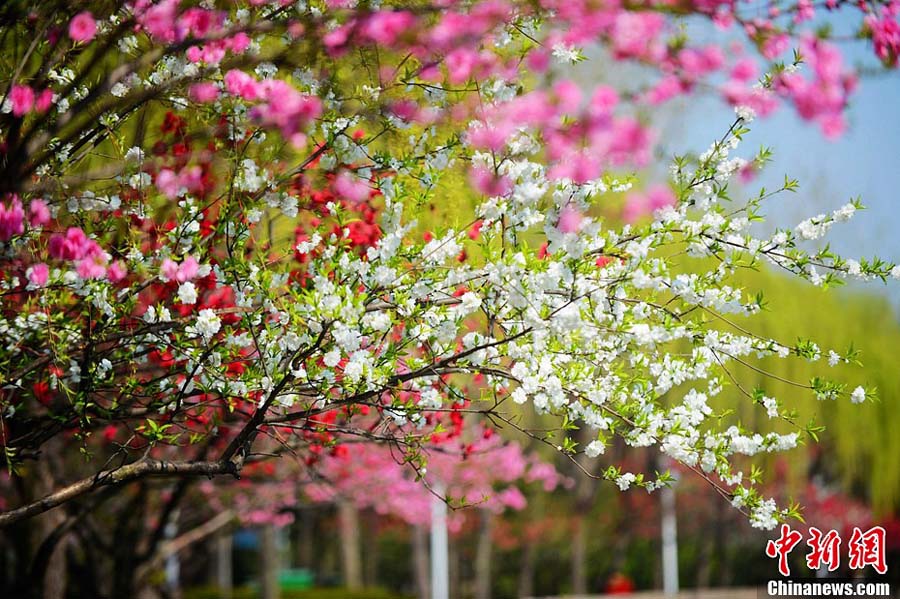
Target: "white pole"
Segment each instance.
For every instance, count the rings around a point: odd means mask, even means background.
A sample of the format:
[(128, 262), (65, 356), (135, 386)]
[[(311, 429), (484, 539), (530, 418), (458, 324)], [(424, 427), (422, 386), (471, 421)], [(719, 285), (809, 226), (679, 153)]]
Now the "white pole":
[(431, 506), (431, 534), (430, 538), (431, 554), (431, 599), (449, 599), (449, 571), (447, 517), (447, 506), (442, 498), (445, 494), (445, 487), (437, 482), (434, 486), (435, 493), (441, 497), (433, 496)]
[(675, 493), (673, 487), (662, 487), (661, 494), (661, 505), (662, 519), (661, 523), (663, 579), (664, 592), (666, 596), (673, 596), (678, 593), (679, 587), (677, 536), (677, 525), (675, 505)]
[[(165, 558), (165, 578), (166, 584), (171, 591), (177, 593), (179, 588), (180, 568), (179, 556), (177, 552), (173, 552)], [(164, 530), (164, 539), (171, 540), (176, 537), (178, 529), (177, 521), (178, 512), (176, 511), (165, 525)]]

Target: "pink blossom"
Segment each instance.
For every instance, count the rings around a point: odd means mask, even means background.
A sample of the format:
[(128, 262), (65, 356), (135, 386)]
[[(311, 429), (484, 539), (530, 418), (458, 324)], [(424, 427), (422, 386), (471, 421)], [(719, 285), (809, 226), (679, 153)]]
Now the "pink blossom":
[(538, 126), (549, 125), (556, 115), (556, 110), (546, 92), (540, 90), (536, 90), (518, 97), (495, 111), (490, 120), (493, 127), (499, 127), (501, 122), (508, 129), (510, 134), (519, 126)]
[(836, 113), (822, 116), (819, 120), (820, 128), (826, 139), (833, 140), (839, 138), (846, 130), (847, 123), (844, 114)]
[(900, 24), (896, 16), (885, 10), (881, 17), (869, 16), (865, 18), (865, 24), (871, 32), (875, 53), (884, 64), (890, 67), (897, 67), (900, 59)]
[(647, 204), (651, 211), (655, 211), (675, 205), (676, 197), (670, 188), (664, 185), (655, 185), (648, 190), (646, 194)]
[(511, 8), (508, 3), (502, 0), (486, 0), (474, 5), (469, 13), (451, 12), (445, 12), (436, 26), (432, 28), (428, 38), (429, 45), (440, 51), (445, 51), (453, 47), (474, 46), (473, 42), (483, 37), (487, 32), (498, 24), (508, 20)]
[(180, 185), (190, 192), (196, 192), (203, 188), (203, 169), (198, 165), (194, 165), (185, 168), (180, 171), (178, 175)]
[(40, 113), (45, 113), (49, 109), (53, 102), (54, 95), (52, 90), (48, 88), (41, 91), (38, 95), (35, 101), (35, 110)]
[(48, 206), (43, 200), (37, 199), (31, 201), (29, 205), (29, 222), (32, 227), (40, 227), (50, 223), (51, 215)]
[(84, 11), (74, 16), (70, 22), (68, 28), (69, 37), (74, 41), (79, 42), (89, 42), (95, 37), (97, 28), (96, 23), (92, 15), (89, 11)]
[[(720, 30), (727, 30), (731, 28), (735, 20), (733, 10), (717, 11), (712, 18), (714, 25)], [(733, 4), (733, 0), (729, 2)]]
[(731, 69), (730, 76), (732, 80), (743, 82), (748, 82), (756, 78), (758, 72), (757, 67), (754, 61), (748, 58), (744, 58), (735, 63)]
[(178, 268), (178, 272), (175, 277), (178, 282), (184, 282), (196, 278), (199, 273), (199, 262), (192, 256), (187, 256), (179, 266)]
[(625, 199), (625, 205), (623, 211), (623, 219), (627, 222), (634, 222), (645, 215), (649, 215), (660, 209), (674, 205), (676, 201), (674, 193), (667, 186), (657, 185), (652, 187), (645, 192), (632, 192), (627, 195)]
[(785, 52), (790, 46), (790, 37), (786, 34), (775, 34), (768, 37), (763, 43), (761, 48), (761, 52), (764, 57), (769, 60), (773, 60)]
[(795, 24), (797, 24), (811, 20), (815, 17), (815, 12), (813, 4), (811, 0), (798, 0), (793, 20)]
[(224, 41), (220, 40), (208, 43), (201, 46), (193, 46), (188, 49), (187, 54), (188, 59), (192, 62), (197, 63), (203, 62), (209, 65), (217, 65), (224, 59), (226, 52), (226, 47)]
[(177, 280), (178, 272), (178, 264), (170, 259), (166, 258), (163, 262), (161, 266), (160, 271), (163, 276), (166, 280), (173, 281)]
[(775, 82), (775, 90), (792, 101), (798, 113), (803, 119), (816, 122), (828, 138), (834, 138), (842, 134), (845, 124), (843, 115), (849, 96), (856, 88), (856, 76), (844, 68), (840, 54), (836, 46), (810, 36), (804, 39), (801, 47), (803, 55), (813, 74), (813, 78), (806, 78), (798, 73), (788, 73), (780, 75)]
[(304, 133), (296, 132), (288, 136), (287, 140), (293, 147), (297, 149), (301, 149), (305, 147), (307, 143), (307, 137)]
[(660, 38), (665, 24), (665, 17), (659, 13), (622, 11), (617, 16), (611, 33), (613, 52), (617, 58), (637, 58), (655, 61), (661, 60), (666, 48)]
[(210, 10), (196, 7), (192, 7), (183, 12), (180, 16), (179, 25), (187, 29), (195, 38), (203, 38), (219, 31), (226, 15), (221, 11)]
[(115, 283), (120, 281), (124, 279), (127, 274), (127, 270), (124, 265), (121, 261), (116, 261), (108, 267), (107, 273), (107, 277), (111, 282)]
[(134, 13), (138, 22), (147, 32), (151, 36), (161, 41), (172, 42), (181, 37), (181, 33), (177, 27), (178, 5), (181, 0), (162, 0), (156, 3), (152, 3), (148, 0), (141, 0), (135, 3)]
[(582, 151), (583, 152), (569, 153), (548, 171), (548, 177), (552, 179), (567, 179), (580, 184), (596, 179), (602, 174), (602, 171), (599, 158), (594, 154)]
[(514, 131), (513, 123), (506, 121), (501, 121), (493, 123), (470, 127), (466, 134), (466, 140), (472, 147), (496, 152), (503, 149), (507, 141)]
[(43, 287), (47, 282), (49, 278), (49, 268), (47, 264), (42, 263), (31, 265), (26, 272), (26, 276), (31, 284), (36, 287)]
[(721, 68), (724, 63), (724, 57), (720, 49), (715, 46), (709, 46), (701, 49), (693, 48), (686, 48), (680, 51), (677, 56), (677, 61), (682, 73), (682, 77), (690, 81), (694, 81)]
[(226, 42), (231, 51), (236, 54), (240, 54), (247, 50), (250, 45), (251, 41), (250, 37), (244, 32), (240, 32), (227, 39)]
[(12, 112), (14, 116), (21, 117), (30, 111), (33, 107), (35, 99), (34, 92), (31, 87), (24, 85), (17, 84), (12, 87), (9, 96), (12, 107)]
[(286, 82), (278, 79), (265, 81), (260, 84), (265, 103), (255, 106), (250, 112), (251, 118), (265, 126), (273, 126), (279, 129), (284, 137), (293, 141), (311, 121), (319, 117), (322, 111), (322, 105), (319, 98), (302, 93)]
[(362, 179), (347, 172), (341, 172), (334, 180), (333, 187), (336, 194), (352, 202), (356, 203), (361, 202), (368, 198), (371, 190), (370, 188)]
[(218, 98), (219, 90), (215, 84), (211, 82), (202, 82), (192, 85), (189, 91), (190, 98), (194, 101), (200, 103), (212, 103)]
[(582, 221), (582, 214), (571, 205), (566, 205), (562, 210), (559, 217), (557, 228), (563, 233), (577, 233), (580, 229)]
[(363, 34), (372, 41), (383, 46), (391, 46), (395, 44), (398, 38), (405, 33), (413, 32), (416, 20), (414, 15), (407, 11), (379, 11), (367, 18), (362, 27)]
[(94, 255), (81, 259), (76, 262), (76, 273), (83, 279), (98, 279), (103, 278), (106, 274), (106, 256)]
[(560, 473), (550, 464), (539, 460), (533, 457), (531, 461), (530, 467), (524, 479), (527, 483), (539, 481), (543, 483), (542, 488), (547, 492), (551, 491), (559, 485), (561, 481)]
[(590, 108), (594, 113), (609, 114), (614, 110), (618, 103), (619, 99), (618, 94), (614, 88), (604, 85), (600, 85), (595, 88), (590, 100)]
[(473, 75), (478, 65), (478, 53), (474, 50), (467, 48), (459, 48), (449, 53), (445, 58), (444, 64), (447, 70), (450, 83), (455, 84), (462, 84), (469, 80)]
[(511, 183), (507, 177), (499, 177), (489, 170), (483, 167), (475, 167), (470, 170), (470, 181), (475, 189), (481, 193), (489, 197), (505, 195), (509, 193), (512, 187)]
[(754, 162), (747, 162), (738, 172), (738, 176), (742, 183), (748, 183), (752, 181), (755, 177), (757, 173), (757, 168)]
[(338, 27), (328, 32), (322, 37), (322, 41), (331, 56), (336, 57), (340, 56), (346, 51), (346, 47), (354, 27), (354, 23), (352, 22)]
[(664, 77), (653, 87), (644, 94), (642, 100), (651, 105), (660, 105), (688, 91), (687, 87), (681, 79), (673, 75), (669, 75)]
[(54, 258), (73, 261), (91, 257), (103, 256), (104, 253), (97, 242), (87, 236), (82, 229), (75, 227), (69, 227), (64, 235), (60, 234), (56, 234), (52, 236), (49, 242), (48, 247), (49, 254)]
[(179, 196), (180, 184), (177, 176), (171, 169), (162, 169), (157, 173), (155, 184), (158, 189), (170, 199), (175, 199)]
[(246, 100), (251, 101), (256, 100), (260, 95), (259, 84), (252, 76), (238, 69), (232, 69), (227, 72), (224, 78), (226, 89), (231, 95), (238, 96)]
[[(551, 465), (541, 461), (536, 455), (526, 455), (519, 443), (503, 441), (498, 435), (486, 435), (467, 445), (454, 438), (441, 443), (442, 451), (429, 454), (428, 471), (430, 480), (439, 480), (446, 485), (448, 494), (496, 513), (509, 509), (519, 510), (525, 508), (526, 500), (517, 483), (541, 482), (545, 490), (550, 491), (565, 481)], [(332, 502), (338, 497), (351, 501), (358, 506), (372, 508), (378, 513), (395, 515), (412, 524), (429, 526), (431, 495), (428, 489), (409, 475), (409, 470), (393, 458), (389, 448), (378, 445), (347, 444), (345, 452), (324, 456), (320, 465), (331, 474), (326, 483), (316, 479), (303, 486), (306, 496), (316, 502)], [(450, 514), (448, 525), (451, 531), (459, 531), (466, 520), (463, 510)], [(370, 493), (371, 488), (391, 489), (388, 493)]]
[(553, 91), (557, 101), (559, 112), (563, 114), (573, 114), (580, 108), (582, 97), (580, 88), (572, 80), (562, 80), (554, 85)]
[(733, 106), (746, 106), (752, 108), (756, 114), (763, 117), (772, 113), (778, 107), (778, 100), (775, 94), (769, 90), (764, 88), (749, 87), (744, 83), (732, 80), (725, 83), (720, 90), (725, 100)]
[(21, 235), (24, 231), (24, 211), (21, 203), (17, 196), (13, 195), (8, 208), (4, 203), (0, 203), (0, 241), (7, 241), (16, 235)]
[(181, 283), (192, 280), (198, 276), (199, 272), (199, 262), (192, 256), (187, 256), (180, 264), (169, 258), (164, 259), (160, 267), (160, 273), (165, 280)]
[(649, 152), (653, 137), (651, 132), (640, 124), (636, 119), (626, 118), (617, 120), (613, 123), (612, 140), (609, 149), (610, 158), (613, 164), (623, 164), (630, 163), (640, 166), (646, 163), (649, 159)]
[(518, 488), (514, 487), (507, 487), (497, 494), (496, 498), (502, 507), (507, 507), (514, 510), (519, 511), (525, 508), (527, 504), (526, 498)]
[(404, 121), (409, 122), (414, 122), (421, 111), (419, 105), (415, 100), (409, 99), (403, 99), (391, 103), (388, 109), (390, 113)]
[(550, 62), (550, 54), (545, 50), (537, 48), (530, 52), (526, 58), (526, 63), (530, 71), (537, 73), (543, 73), (549, 68)]

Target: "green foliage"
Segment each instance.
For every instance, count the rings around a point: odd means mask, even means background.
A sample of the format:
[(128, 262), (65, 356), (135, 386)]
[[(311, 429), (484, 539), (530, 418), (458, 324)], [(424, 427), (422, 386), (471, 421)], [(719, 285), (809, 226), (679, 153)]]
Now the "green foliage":
[[(752, 364), (782, 380), (775, 380), (749, 368), (735, 369), (737, 383), (748, 389), (758, 389), (777, 399), (784, 409), (795, 413), (798, 426), (813, 420), (815, 424), (806, 426), (807, 435), (820, 440), (826, 453), (834, 458), (828, 465), (831, 474), (836, 475), (848, 489), (864, 496), (879, 513), (889, 512), (900, 505), (900, 437), (894, 433), (900, 426), (900, 380), (897, 376), (895, 351), (900, 344), (900, 326), (895, 312), (885, 298), (848, 289), (828, 292), (763, 270), (747, 277), (748, 292), (756, 288), (766, 289), (766, 301), (770, 309), (752, 320), (753, 332), (787, 341), (813, 336), (822, 351), (817, 360), (813, 349), (799, 342), (809, 360), (789, 361), (768, 358)], [(733, 393), (725, 395), (733, 401), (726, 407), (734, 410), (737, 419), (752, 426), (766, 418), (764, 410)], [(877, 389), (878, 400), (872, 400), (868, 393), (865, 403), (855, 405), (830, 382), (836, 379), (853, 382), (848, 388), (858, 385)], [(806, 452), (800, 449), (791, 453), (796, 478), (805, 477)], [(815, 394), (785, 381), (810, 382), (822, 397), (836, 398), (819, 400)], [(847, 361), (832, 368), (827, 363), (829, 349), (834, 351)]]

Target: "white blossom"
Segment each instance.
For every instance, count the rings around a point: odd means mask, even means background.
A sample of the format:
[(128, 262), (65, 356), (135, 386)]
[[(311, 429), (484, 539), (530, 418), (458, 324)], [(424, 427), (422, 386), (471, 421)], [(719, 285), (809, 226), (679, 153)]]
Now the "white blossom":
[(178, 298), (183, 304), (192, 305), (196, 303), (198, 297), (195, 285), (192, 282), (188, 281), (181, 284), (178, 289)]

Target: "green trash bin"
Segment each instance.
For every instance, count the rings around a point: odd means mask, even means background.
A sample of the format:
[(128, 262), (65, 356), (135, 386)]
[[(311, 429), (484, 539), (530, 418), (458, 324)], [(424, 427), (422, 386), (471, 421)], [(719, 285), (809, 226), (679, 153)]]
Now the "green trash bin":
[(283, 590), (287, 591), (294, 590), (303, 590), (311, 588), (314, 582), (314, 577), (313, 572), (307, 569), (286, 569), (280, 571), (278, 577), (279, 587)]

